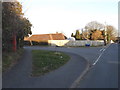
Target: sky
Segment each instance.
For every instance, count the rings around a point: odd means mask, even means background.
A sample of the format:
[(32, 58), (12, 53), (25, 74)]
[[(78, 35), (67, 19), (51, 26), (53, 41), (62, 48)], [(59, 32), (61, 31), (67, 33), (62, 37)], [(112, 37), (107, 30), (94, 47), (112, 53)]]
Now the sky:
[(113, 25), (117, 30), (118, 28), (118, 1), (120, 0), (17, 0), (20, 1), (22, 3), (23, 7), (23, 12), (25, 13), (25, 17), (26, 17), (29, 19), (33, 26), (32, 29), (32, 33), (35, 34), (43, 34), (54, 33), (58, 32), (63, 33), (68, 37), (72, 36), (71, 35), (71, 33), (75, 33), (76, 30), (84, 28), (86, 24), (92, 21), (95, 21), (105, 24), (105, 21), (107, 25)]

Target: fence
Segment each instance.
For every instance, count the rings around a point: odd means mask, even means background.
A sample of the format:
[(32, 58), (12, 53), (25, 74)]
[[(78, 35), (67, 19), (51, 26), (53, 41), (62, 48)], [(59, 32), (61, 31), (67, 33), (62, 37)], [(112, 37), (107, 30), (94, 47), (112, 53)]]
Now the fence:
[(67, 40), (48, 40), (48, 43), (52, 46), (86, 46), (84, 45), (89, 44), (91, 46), (100, 46), (104, 45), (104, 41), (102, 40), (95, 40), (97, 41), (89, 40), (79, 40), (75, 41)]

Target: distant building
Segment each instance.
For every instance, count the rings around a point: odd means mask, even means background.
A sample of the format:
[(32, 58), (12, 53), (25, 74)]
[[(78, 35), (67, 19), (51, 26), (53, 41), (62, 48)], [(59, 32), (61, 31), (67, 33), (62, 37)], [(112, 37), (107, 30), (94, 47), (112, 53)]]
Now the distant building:
[(75, 41), (75, 38), (73, 37), (69, 37), (71, 38), (67, 38), (67, 40), (74, 41)]
[(53, 34), (41, 34), (33, 35), (30, 37), (26, 37), (25, 36), (24, 41), (30, 41), (43, 42), (47, 42), (49, 40), (65, 40), (65, 36), (61, 33), (57, 33)]

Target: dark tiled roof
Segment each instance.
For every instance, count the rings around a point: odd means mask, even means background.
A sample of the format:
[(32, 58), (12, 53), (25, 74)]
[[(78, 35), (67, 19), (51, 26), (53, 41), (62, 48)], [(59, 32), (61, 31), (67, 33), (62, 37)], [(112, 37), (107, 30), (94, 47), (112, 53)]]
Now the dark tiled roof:
[(32, 35), (31, 37), (23, 39), (29, 41), (31, 40), (32, 41), (42, 41), (55, 40), (65, 40), (65, 38), (63, 34), (61, 33), (58, 33), (54, 34), (44, 34)]

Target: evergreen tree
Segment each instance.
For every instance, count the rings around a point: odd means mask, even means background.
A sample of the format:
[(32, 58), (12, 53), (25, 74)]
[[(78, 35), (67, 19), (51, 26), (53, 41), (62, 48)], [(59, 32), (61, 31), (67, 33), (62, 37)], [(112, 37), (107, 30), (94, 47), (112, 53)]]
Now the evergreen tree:
[(74, 34), (72, 32), (71, 37), (74, 37)]
[(10, 51), (12, 50), (13, 42), (13, 36), (16, 36), (17, 43), (18, 49), (23, 43), (23, 41), (24, 37), (28, 35), (29, 34), (31, 34), (31, 28), (32, 24), (30, 23), (28, 19), (27, 19), (23, 16), (24, 14), (22, 12), (22, 5), (17, 1), (13, 2), (3, 2), (2, 5), (2, 46), (4, 51)]
[(76, 40), (80, 40), (81, 38), (79, 30), (76, 30), (75, 38)]

